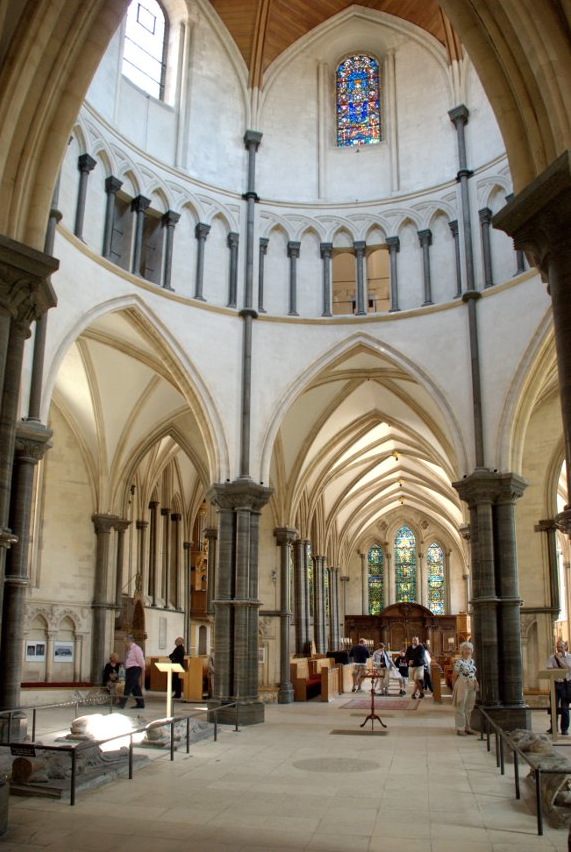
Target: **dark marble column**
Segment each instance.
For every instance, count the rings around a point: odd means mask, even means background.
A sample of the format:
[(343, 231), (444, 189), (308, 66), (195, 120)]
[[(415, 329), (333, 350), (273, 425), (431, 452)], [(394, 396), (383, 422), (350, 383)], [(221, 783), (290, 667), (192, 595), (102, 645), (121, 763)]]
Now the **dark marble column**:
[(476, 305), (482, 294), (474, 290), (463, 293), (462, 301), (467, 304), (468, 312), (468, 324), (470, 348), (472, 392), (474, 427), (475, 459), (477, 469), (485, 467), (484, 460), (484, 446), (481, 380), (479, 356), (479, 341)]
[[(523, 697), (520, 615), (521, 601), (518, 594), (514, 504), (525, 488), (525, 480), (513, 474), (502, 474), (480, 469), (453, 485), (470, 508), (470, 529), (473, 629), (476, 662), (480, 687), (478, 702), (503, 727), (509, 730), (519, 727), (530, 728), (530, 710), (526, 709)], [(472, 724), (479, 724), (476, 713)]]
[(343, 636), (346, 636), (346, 629), (345, 621), (347, 613), (347, 584), (350, 580), (349, 576), (340, 576), (340, 580), (342, 584), (342, 624)]
[(557, 550), (557, 525), (554, 519), (545, 519), (540, 521), (534, 527), (534, 532), (544, 532), (546, 535), (546, 540), (548, 557), (550, 601), (549, 606), (551, 610), (553, 622), (558, 619), (561, 608), (560, 601)]
[(297, 260), (300, 254), (300, 242), (290, 241), (287, 245), (287, 255), (290, 260), (289, 289), (289, 306), (288, 315), (298, 316), (297, 305)]
[(365, 259), (366, 241), (355, 241), (353, 245), (355, 253), (356, 263), (356, 315), (366, 315), (367, 311), (365, 307), (367, 299), (365, 280), (364, 263)]
[(206, 607), (206, 614), (210, 616), (214, 615), (213, 599), (216, 581), (216, 572), (217, 528), (209, 527), (204, 529), (204, 535), (208, 542), (207, 586)]
[(422, 306), (427, 306), (433, 304), (431, 292), (431, 283), (430, 260), (429, 248), (432, 242), (432, 233), (429, 229), (425, 229), (418, 232), (419, 242), (422, 249), (423, 261), (423, 277), (424, 299)]
[(83, 229), (85, 209), (87, 193), (87, 186), (89, 174), (97, 166), (97, 161), (86, 153), (78, 156), (78, 169), (80, 174), (77, 200), (76, 207), (76, 213), (74, 229), (74, 235), (83, 240)]
[(171, 558), (172, 564), (170, 590), (170, 601), (166, 601), (167, 606), (171, 603), (176, 609), (181, 610), (180, 590), (181, 584), (181, 549), (182, 545), (181, 538), (181, 523), (182, 517), (181, 513), (172, 513), (170, 519), (174, 526), (174, 552)]
[(131, 210), (135, 215), (133, 250), (131, 272), (138, 275), (140, 274), (142, 247), (144, 227), (145, 215), (146, 211), (150, 205), (150, 199), (140, 195), (132, 200), (131, 205)]
[(338, 651), (340, 643), (339, 626), (339, 568), (335, 567), (329, 567), (329, 582), (328, 586), (329, 600), (329, 617), (330, 621), (329, 638), (329, 651)]
[(97, 538), (93, 603), (93, 614), (91, 638), (91, 680), (93, 684), (101, 684), (103, 671), (107, 659), (108, 651), (106, 639), (106, 627), (107, 613), (110, 609), (114, 609), (114, 601), (111, 605), (107, 599), (107, 580), (109, 564), (110, 534), (119, 520), (116, 516), (108, 514), (93, 514), (92, 520)]
[(308, 606), (308, 584), (306, 558), (307, 554), (306, 541), (297, 538), (293, 546), (293, 587), (294, 601), (293, 605), (295, 636), (295, 653), (299, 655), (306, 654), (310, 642), (309, 629)]
[(117, 616), (121, 615), (122, 609), (122, 599), (124, 591), (124, 569), (125, 533), (132, 522), (125, 519), (118, 519), (114, 526), (117, 536), (116, 569), (115, 607)]
[(117, 192), (122, 186), (122, 182), (113, 176), (108, 176), (105, 181), (105, 190), (107, 195), (105, 216), (104, 233), (102, 256), (106, 258), (110, 258), (111, 254), (113, 230), (114, 226), (115, 208), (115, 201)]
[(297, 537), (297, 530), (286, 527), (273, 529), (280, 552), (280, 682), (278, 694), (278, 703), (292, 703), (294, 699), (294, 692), (290, 677), (290, 625), (291, 619), (290, 590), (290, 570), (292, 550), (292, 545)]
[[(526, 252), (531, 263), (537, 267), (548, 284), (552, 301), (553, 319), (558, 370), (568, 489), (571, 482), (571, 244), (569, 237), (571, 222), (571, 151), (566, 151), (537, 178), (494, 216), (493, 225), (513, 237), (515, 248)], [(571, 501), (568, 494), (567, 504), (555, 520), (559, 528), (571, 536)]]
[(23, 662), (22, 652), (24, 639), (23, 626), (29, 582), (28, 569), (28, 555), (31, 536), (31, 512), (35, 467), (51, 446), (50, 441), (52, 432), (40, 424), (29, 422), (18, 423), (15, 446), (12, 505), (10, 512), (10, 525), (16, 540), (7, 554), (1, 635), (2, 665), (0, 676), (0, 709), (11, 709), (19, 707)]
[(482, 249), (484, 278), (484, 287), (487, 288), (493, 286), (492, 260), (491, 253), (490, 228), (492, 215), (491, 209), (487, 207), (478, 210), (481, 230)]
[[(258, 695), (258, 616), (260, 604), (258, 597), (258, 578), (259, 518), (262, 508), (269, 500), (272, 490), (251, 481), (237, 480), (230, 483), (212, 485), (206, 497), (217, 507), (219, 520), (214, 608), (215, 612), (215, 648), (216, 672), (214, 701), (219, 706), (240, 700), (240, 724), (250, 724), (263, 721), (265, 708)], [(227, 716), (223, 711), (219, 720), (234, 721), (234, 708), (229, 708)]]
[(158, 519), (157, 515), (159, 503), (158, 501), (150, 501), (148, 507), (150, 511), (149, 536), (149, 558), (148, 589), (148, 594), (151, 598), (151, 606), (157, 606), (158, 588), (157, 589), (158, 577), (157, 565)]
[(145, 536), (146, 530), (149, 525), (148, 521), (138, 520), (136, 522), (137, 538), (137, 570), (135, 588), (136, 586), (136, 592), (143, 594), (145, 574)]
[(163, 215), (161, 221), (161, 225), (165, 232), (164, 239), (164, 253), (163, 276), (162, 285), (164, 289), (172, 291), (171, 281), (172, 275), (172, 262), (174, 238), (175, 227), (180, 219), (180, 214), (170, 210)]
[(313, 557), (313, 579), (314, 601), (314, 640), (316, 648), (316, 652), (320, 654), (325, 654), (327, 650), (327, 630), (326, 613), (325, 590), (325, 557), (317, 555)]
[(459, 237), (459, 229), (457, 220), (451, 220), (448, 224), (453, 237), (454, 243), (455, 266), (456, 274), (456, 292), (453, 298), (460, 298), (462, 294), (462, 272), (461, 257)]
[(265, 313), (264, 302), (264, 276), (265, 260), (269, 243), (269, 238), (260, 238), (259, 243), (259, 256), (258, 279), (258, 313)]
[(331, 263), (333, 243), (320, 243), (320, 249), (321, 257), (323, 261), (323, 307), (322, 316), (332, 316), (331, 274)]
[(195, 227), (195, 234), (197, 241), (197, 255), (196, 270), (195, 293), (194, 298), (201, 301), (205, 301), (203, 294), (204, 270), (204, 263), (205, 243), (212, 226), (202, 223), (198, 223)]
[(237, 287), (239, 234), (234, 232), (230, 232), (227, 237), (227, 244), (230, 251), (229, 274), (229, 284), (228, 307), (236, 308), (237, 302)]
[(160, 514), (163, 520), (162, 574), (161, 581), (161, 595), (163, 599), (163, 606), (168, 607), (170, 592), (170, 508), (161, 507)]
[(467, 290), (475, 290), (475, 284), (471, 218), (468, 181), (473, 172), (468, 169), (467, 164), (465, 136), (465, 126), (468, 122), (469, 112), (465, 105), (461, 105), (449, 111), (448, 114), (457, 131), (459, 170), (457, 174), (457, 179), (460, 184), (461, 192), (461, 204), (465, 254)]
[(386, 243), (389, 249), (390, 269), (390, 279), (391, 301), (390, 312), (395, 312), (400, 311), (398, 300), (398, 273), (397, 254), (400, 250), (400, 240), (398, 236), (394, 236), (386, 238)]
[(191, 641), (191, 615), (192, 593), (191, 575), (192, 565), (191, 567), (192, 542), (185, 541), (183, 544), (183, 550), (185, 554), (185, 561), (184, 565), (185, 579), (184, 585), (185, 593), (185, 600), (183, 609), (185, 614), (185, 647), (190, 655)]

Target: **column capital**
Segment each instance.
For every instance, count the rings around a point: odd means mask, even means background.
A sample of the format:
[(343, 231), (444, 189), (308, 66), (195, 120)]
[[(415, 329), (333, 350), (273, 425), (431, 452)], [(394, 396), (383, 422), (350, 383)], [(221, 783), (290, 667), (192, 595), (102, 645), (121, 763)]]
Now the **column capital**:
[(198, 240), (205, 240), (207, 237), (211, 229), (210, 225), (203, 223), (197, 223), (195, 227), (195, 235)]
[(459, 227), (458, 222), (457, 220), (452, 220), (448, 222), (448, 225), (452, 234), (454, 238), (458, 235), (459, 231)]
[(299, 258), (300, 253), (300, 249), (301, 243), (297, 241), (289, 241), (287, 244), (287, 256), (290, 257)]
[(172, 210), (168, 210), (162, 215), (161, 222), (163, 227), (174, 227), (179, 221), (182, 215)]
[(16, 426), (15, 451), (16, 457), (22, 460), (26, 460), (33, 464), (37, 463), (44, 458), (46, 452), (52, 447), (51, 440), (53, 434), (52, 430), (47, 429), (43, 424), (37, 421), (27, 420), (19, 422)]
[(366, 241), (361, 240), (359, 241), (353, 241), (353, 247), (355, 252), (358, 257), (362, 257), (366, 249)]
[(484, 207), (478, 211), (479, 219), (482, 224), (490, 224), (492, 217), (492, 210), (488, 207)]
[(118, 518), (114, 524), (113, 528), (120, 533), (124, 533), (128, 528), (131, 524), (131, 521), (127, 519), (122, 519)]
[(57, 298), (48, 278), (59, 269), (59, 260), (0, 234), (0, 307), (6, 311), (14, 318), (18, 317), (25, 318), (30, 322), (43, 314), (50, 308), (57, 304)]
[(556, 519), (544, 519), (539, 521), (534, 527), (534, 532), (548, 532), (557, 530), (558, 528), (556, 521)]
[(164, 516), (168, 516), (170, 512), (170, 508), (163, 507), (160, 511), (161, 516), (166, 517)]
[(109, 534), (113, 528), (114, 529), (116, 524), (119, 520), (118, 516), (106, 513), (92, 514), (92, 522), (93, 522), (96, 535), (102, 533)]
[(400, 251), (400, 240), (398, 236), (391, 236), (387, 237), (385, 241), (387, 246), (388, 246), (391, 253)]
[(136, 213), (143, 212), (143, 213), (147, 210), (150, 205), (151, 201), (143, 195), (139, 195), (132, 199), (131, 206), (131, 210)]
[(117, 178), (113, 176), (108, 176), (105, 180), (105, 190), (107, 194), (115, 194), (122, 186), (124, 183)]
[(176, 522), (180, 522), (182, 518), (182, 514), (178, 512), (173, 512), (175, 513), (171, 513), (170, 517), (171, 521)]
[(148, 503), (148, 508), (152, 510), (157, 508), (159, 505), (159, 501), (155, 500), (153, 500)]
[(183, 549), (186, 551), (191, 551), (193, 546), (193, 542), (191, 541), (187, 541), (183, 542)]
[(257, 151), (263, 136), (262, 132), (251, 130), (246, 130), (244, 137), (244, 142), (246, 149), (254, 148), (255, 151)]
[(478, 291), (474, 290), (467, 290), (462, 295), (462, 301), (466, 303), (470, 301), (478, 301), (481, 297), (482, 294)]
[(149, 523), (148, 521), (142, 520), (136, 520), (136, 529), (139, 530), (144, 530), (148, 527)]
[(320, 243), (320, 256), (323, 258), (331, 258), (333, 247), (333, 243)]
[(473, 473), (459, 481), (453, 482), (453, 486), (458, 492), (460, 496), (471, 508), (484, 503), (497, 504), (513, 503), (522, 496), (528, 483), (524, 478), (512, 473), (503, 473), (491, 472), (486, 469), (477, 469)]
[(235, 232), (229, 232), (227, 236), (227, 246), (230, 248), (237, 248), (239, 244), (239, 234)]
[(259, 249), (261, 254), (266, 255), (269, 243), (269, 238), (260, 238), (259, 241)]
[(556, 517), (555, 521), (556, 521), (557, 528), (571, 538), (571, 508), (566, 507), (563, 512), (559, 513)]
[(417, 232), (419, 240), (421, 247), (430, 246), (432, 243), (432, 231), (429, 229), (424, 229)]
[(464, 126), (468, 122), (469, 114), (470, 114), (468, 108), (463, 104), (461, 104), (448, 111), (449, 118), (456, 128), (459, 126)]
[(211, 486), (206, 495), (207, 499), (221, 509), (243, 509), (255, 511), (260, 511), (274, 493), (274, 489), (256, 483), (248, 478), (244, 478), (227, 483), (216, 483)]
[(78, 167), (79, 171), (87, 173), (91, 172), (95, 167), (97, 165), (97, 161), (87, 153), (78, 156)]
[(287, 545), (291, 545), (296, 540), (298, 535), (298, 531), (295, 528), (284, 527), (280, 528), (275, 528), (273, 533), (279, 546)]

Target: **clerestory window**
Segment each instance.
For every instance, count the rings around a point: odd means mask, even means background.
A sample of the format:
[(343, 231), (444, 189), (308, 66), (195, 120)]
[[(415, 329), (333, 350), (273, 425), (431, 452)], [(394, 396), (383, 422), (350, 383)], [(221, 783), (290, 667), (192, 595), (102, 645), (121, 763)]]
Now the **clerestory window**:
[(164, 82), (166, 62), (166, 34), (167, 24), (165, 15), (157, 0), (132, 0), (127, 10), (122, 69), (122, 73), (140, 88), (157, 99), (162, 99), (164, 91)]
[(337, 146), (341, 147), (379, 143), (381, 139), (379, 68), (377, 61), (372, 57), (365, 54), (356, 54), (345, 59), (337, 68), (336, 81), (337, 123)]

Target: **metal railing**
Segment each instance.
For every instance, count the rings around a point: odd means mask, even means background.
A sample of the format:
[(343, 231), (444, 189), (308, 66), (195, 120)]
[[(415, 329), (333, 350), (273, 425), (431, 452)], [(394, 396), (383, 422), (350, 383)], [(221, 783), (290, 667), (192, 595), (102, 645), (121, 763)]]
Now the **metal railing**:
[(537, 819), (537, 834), (543, 836), (543, 799), (541, 785), (541, 776), (546, 775), (570, 775), (571, 773), (568, 769), (552, 769), (544, 768), (534, 765), (518, 745), (514, 743), (507, 731), (498, 726), (481, 706), (476, 706), (476, 710), (481, 714), (484, 723), (480, 733), (481, 742), (486, 736), (488, 753), (491, 749), (491, 730), (495, 736), (496, 765), (500, 770), (501, 774), (505, 776), (505, 748), (514, 753), (513, 757), (515, 792), (515, 798), (520, 801), (521, 795), (519, 769), (520, 759), (527, 763), (534, 775)]
[(80, 703), (89, 704), (93, 702), (74, 701), (36, 707), (20, 708), (9, 711), (0, 711), (0, 715), (12, 715), (29, 710), (34, 712), (33, 733), (32, 742), (18, 740), (0, 743), (0, 747), (10, 748), (13, 754), (36, 756), (36, 750), (69, 753), (71, 761), (70, 796), (70, 805), (74, 806), (76, 797), (77, 765), (77, 757), (81, 751), (106, 744), (113, 741), (129, 738), (128, 779), (133, 780), (133, 753), (135, 745), (133, 738), (137, 735), (145, 732), (150, 728), (170, 726), (170, 761), (174, 761), (175, 747), (175, 725), (179, 722), (186, 722), (186, 755), (190, 752), (190, 721), (205, 714), (213, 717), (213, 741), (218, 742), (218, 713), (235, 707), (234, 731), (239, 733), (239, 712), (240, 702), (232, 702), (219, 707), (197, 708), (195, 712), (181, 716), (162, 717), (128, 732), (123, 732), (109, 737), (69, 744), (49, 745), (35, 742), (35, 712), (40, 709), (57, 708), (75, 705), (77, 716), (77, 708)]

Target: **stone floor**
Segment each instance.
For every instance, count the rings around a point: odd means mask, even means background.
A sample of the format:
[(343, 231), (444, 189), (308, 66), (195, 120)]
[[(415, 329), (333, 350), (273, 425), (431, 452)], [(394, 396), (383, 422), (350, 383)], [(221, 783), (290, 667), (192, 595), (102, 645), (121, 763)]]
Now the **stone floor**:
[[(133, 780), (119, 780), (80, 795), (74, 808), (68, 802), (11, 796), (8, 832), (1, 841), (2, 852), (117, 850), (124, 852), (233, 852), (237, 850), (318, 850), (334, 852), (530, 852), (567, 849), (567, 831), (544, 826), (545, 835), (538, 838), (530, 793), (521, 801), (515, 800), (512, 767), (502, 778), (493, 755), (477, 737), (456, 737), (449, 698), (438, 706), (428, 696), (415, 711), (394, 711), (380, 712), (389, 729), (387, 736), (332, 735), (332, 730), (358, 730), (365, 712), (341, 709), (351, 696), (341, 696), (329, 704), (313, 701), (301, 704), (267, 706), (265, 723), (238, 731), (224, 726), (217, 743), (210, 740), (193, 744), (189, 755), (177, 753), (172, 764), (167, 754), (154, 754), (151, 764), (137, 772)], [(40, 736), (64, 723), (56, 711), (43, 711), (39, 716)], [(162, 715), (164, 702), (147, 695), (147, 717)], [(533, 712), (533, 729), (546, 730), (546, 713)]]

